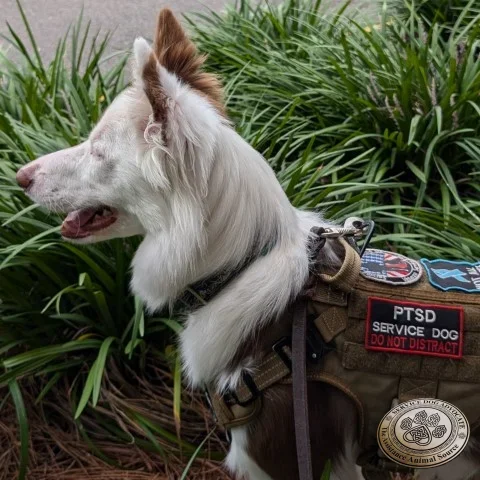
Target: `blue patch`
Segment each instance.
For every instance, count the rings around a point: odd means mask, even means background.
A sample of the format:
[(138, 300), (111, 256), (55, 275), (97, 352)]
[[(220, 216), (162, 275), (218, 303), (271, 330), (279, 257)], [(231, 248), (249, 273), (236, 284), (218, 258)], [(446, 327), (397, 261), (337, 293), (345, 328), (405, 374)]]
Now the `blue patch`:
[(470, 293), (480, 293), (480, 262), (474, 263), (459, 261), (452, 261), (440, 259), (433, 260), (421, 259), (421, 262), (427, 273), (430, 283), (435, 287), (443, 291), (460, 291)]

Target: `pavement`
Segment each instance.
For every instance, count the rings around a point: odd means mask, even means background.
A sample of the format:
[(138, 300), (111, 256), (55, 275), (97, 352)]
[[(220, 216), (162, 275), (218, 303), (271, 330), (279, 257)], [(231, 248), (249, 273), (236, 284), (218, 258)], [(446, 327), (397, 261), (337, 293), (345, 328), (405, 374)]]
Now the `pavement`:
[[(113, 31), (110, 47), (111, 51), (125, 50), (131, 48), (133, 41), (137, 36), (152, 37), (158, 11), (163, 7), (169, 7), (177, 14), (188, 12), (205, 11), (209, 9), (221, 11), (229, 0), (175, 0), (171, 2), (155, 0), (20, 0), (27, 17), (43, 58), (47, 61), (52, 60), (58, 40), (65, 34), (69, 25), (75, 23), (83, 10), (84, 19), (92, 21), (92, 31), (100, 30), (104, 33)], [(26, 31), (17, 4), (16, 0), (0, 0), (0, 35), (8, 35), (7, 21), (23, 40), (27, 39)], [(0, 39), (0, 44), (3, 49), (8, 48), (7, 43), (4, 39)]]
[[(177, 14), (198, 12), (210, 9), (219, 12), (229, 3), (234, 3), (234, 0), (171, 0), (171, 2), (159, 0), (20, 0), (25, 12), (42, 56), (47, 63), (52, 59), (59, 39), (63, 37), (69, 25), (75, 24), (83, 9), (84, 20), (92, 20), (92, 32), (99, 30), (104, 33), (112, 32), (112, 37), (109, 48), (110, 52), (123, 51), (131, 48), (134, 39), (138, 36), (143, 36), (148, 39), (153, 35), (157, 13), (163, 7), (169, 7)], [(8, 48), (7, 43), (1, 35), (8, 35), (7, 21), (23, 41), (27, 39), (26, 32), (16, 0), (0, 0), (0, 49)], [(375, 0), (353, 0), (353, 8), (361, 11), (369, 10), (365, 5), (379, 3)], [(335, 4), (341, 4), (344, 0), (325, 0)], [(9, 53), (10, 58), (17, 59), (17, 55)], [(269, 0), (275, 2), (281, 0)]]

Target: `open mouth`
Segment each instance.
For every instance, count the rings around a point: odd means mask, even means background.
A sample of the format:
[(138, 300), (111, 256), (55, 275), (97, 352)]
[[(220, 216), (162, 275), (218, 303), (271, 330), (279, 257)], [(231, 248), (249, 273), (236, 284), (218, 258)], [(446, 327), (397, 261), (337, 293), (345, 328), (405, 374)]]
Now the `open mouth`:
[(101, 206), (99, 207), (87, 208), (70, 212), (62, 223), (61, 233), (63, 237), (73, 239), (78, 239), (87, 237), (97, 232), (106, 228), (115, 223), (118, 218), (118, 211), (109, 206)]

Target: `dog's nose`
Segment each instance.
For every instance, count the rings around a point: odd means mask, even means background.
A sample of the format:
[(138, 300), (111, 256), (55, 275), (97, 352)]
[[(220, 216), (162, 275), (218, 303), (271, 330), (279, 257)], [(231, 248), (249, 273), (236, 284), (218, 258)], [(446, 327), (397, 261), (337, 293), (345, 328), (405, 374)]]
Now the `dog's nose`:
[(33, 182), (34, 173), (38, 166), (39, 165), (26, 165), (19, 170), (16, 175), (16, 180), (19, 186), (23, 188), (23, 189), (27, 189)]

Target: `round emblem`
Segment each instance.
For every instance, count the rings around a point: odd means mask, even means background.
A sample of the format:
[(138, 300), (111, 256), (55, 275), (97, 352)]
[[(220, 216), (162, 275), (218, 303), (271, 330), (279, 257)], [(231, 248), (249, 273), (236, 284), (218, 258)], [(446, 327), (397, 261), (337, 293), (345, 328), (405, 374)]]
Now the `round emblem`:
[(458, 408), (447, 402), (436, 399), (415, 399), (398, 405), (387, 413), (380, 423), (377, 432), (377, 438), (380, 448), (386, 456), (397, 463), (414, 468), (432, 468), (449, 462), (459, 455), (467, 444), (470, 432), (468, 420)]
[(384, 283), (396, 285), (406, 285), (416, 283), (422, 276), (423, 270), (420, 263), (403, 255), (376, 249), (367, 249), (362, 257), (361, 268), (361, 275), (367, 279)]

